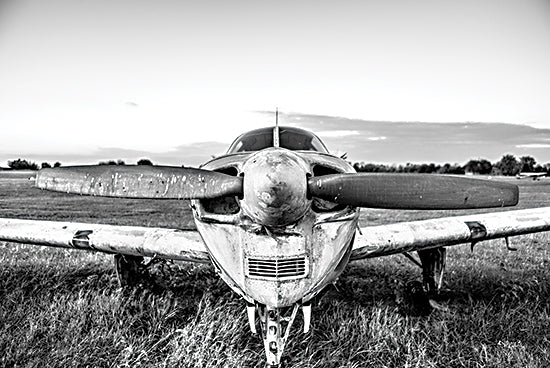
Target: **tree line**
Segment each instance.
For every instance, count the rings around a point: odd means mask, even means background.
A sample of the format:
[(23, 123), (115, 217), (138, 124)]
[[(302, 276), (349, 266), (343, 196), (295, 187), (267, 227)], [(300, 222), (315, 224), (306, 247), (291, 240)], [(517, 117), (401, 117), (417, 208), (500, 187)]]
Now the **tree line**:
[(362, 162), (352, 164), (357, 172), (379, 172), (402, 173), (427, 173), (450, 174), (464, 174), (495, 175), (514, 176), (521, 172), (545, 172), (550, 171), (550, 162), (543, 165), (537, 163), (535, 159), (531, 156), (522, 156), (518, 158), (511, 154), (505, 154), (499, 161), (492, 163), (488, 160), (484, 159), (471, 159), (464, 165), (444, 163), (443, 165), (431, 163), (427, 164), (426, 163), (418, 164), (408, 163), (404, 165), (391, 165), (368, 163)]
[[(32, 161), (24, 159), (18, 158), (18, 159), (7, 161), (8, 170), (37, 170), (47, 168), (56, 167), (60, 167), (63, 165), (59, 162), (55, 162), (53, 165), (47, 162), (43, 162), (39, 165)], [(120, 159), (116, 160), (101, 161), (97, 164), (102, 165), (127, 165), (124, 161)], [(137, 163), (137, 165), (153, 165), (150, 159), (140, 159)], [(1, 166), (0, 170), (2, 170)]]
[[(41, 168), (51, 168), (52, 166), (49, 162), (43, 162), (40, 166), (36, 163), (32, 161), (24, 159), (19, 158), (14, 160), (8, 161), (8, 168), (11, 170), (37, 170)], [(60, 167), (62, 163), (58, 162), (54, 162), (53, 167)]]

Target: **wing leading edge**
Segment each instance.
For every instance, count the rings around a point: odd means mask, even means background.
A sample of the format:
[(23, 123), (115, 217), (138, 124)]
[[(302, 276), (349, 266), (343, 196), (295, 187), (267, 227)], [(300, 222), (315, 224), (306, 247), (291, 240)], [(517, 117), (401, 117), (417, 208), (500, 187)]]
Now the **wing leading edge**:
[[(157, 228), (48, 221), (5, 219), (0, 218), (0, 241), (79, 249), (85, 249), (114, 254), (136, 255), (208, 263), (209, 259), (204, 243), (197, 231)], [(356, 236), (350, 260), (376, 257), (437, 247), (476, 242), (498, 238), (546, 231), (550, 231), (550, 207), (541, 208), (442, 218), (361, 228), (362, 235)]]
[(361, 228), (362, 235), (356, 236), (351, 256), (351, 260), (370, 258), (443, 246), (454, 245), (464, 243), (474, 243), (485, 240), (546, 231), (550, 231), (550, 207), (541, 208), (452, 217), (434, 219), (419, 221), (398, 223)]
[(195, 231), (129, 226), (120, 226), (80, 223), (48, 221), (5, 219), (0, 218), (0, 241), (12, 242), (57, 247), (92, 250), (106, 253), (153, 257), (198, 262), (209, 262), (208, 254), (200, 235)]

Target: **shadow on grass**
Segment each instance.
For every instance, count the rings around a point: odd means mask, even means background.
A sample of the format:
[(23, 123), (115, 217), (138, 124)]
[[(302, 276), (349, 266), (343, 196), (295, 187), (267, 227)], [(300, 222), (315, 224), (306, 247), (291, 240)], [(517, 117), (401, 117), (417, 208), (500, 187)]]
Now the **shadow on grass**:
[[(533, 266), (518, 273), (502, 270), (496, 267), (482, 270), (476, 269), (470, 269), (466, 266), (455, 267), (451, 274), (446, 274), (443, 288), (439, 296), (434, 299), (442, 301), (452, 307), (461, 308), (477, 303), (500, 305), (504, 302), (510, 306), (532, 302), (534, 307), (542, 303), (547, 307), (550, 300), (550, 276), (544, 268)], [(383, 304), (389, 307), (397, 307), (396, 301), (402, 292), (407, 282), (421, 279), (421, 268), (397, 268), (391, 262), (374, 262), (354, 264), (349, 265), (334, 287), (330, 287), (326, 293), (325, 297), (338, 299), (342, 303), (357, 304), (366, 307)]]

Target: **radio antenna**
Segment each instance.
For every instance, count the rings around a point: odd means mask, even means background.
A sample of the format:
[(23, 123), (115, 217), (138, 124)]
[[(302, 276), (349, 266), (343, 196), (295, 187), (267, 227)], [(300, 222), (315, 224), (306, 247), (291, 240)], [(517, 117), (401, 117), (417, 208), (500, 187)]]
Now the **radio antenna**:
[(278, 108), (276, 108), (275, 115), (275, 127), (273, 131), (273, 146), (276, 147), (280, 147), (279, 134), (278, 114)]

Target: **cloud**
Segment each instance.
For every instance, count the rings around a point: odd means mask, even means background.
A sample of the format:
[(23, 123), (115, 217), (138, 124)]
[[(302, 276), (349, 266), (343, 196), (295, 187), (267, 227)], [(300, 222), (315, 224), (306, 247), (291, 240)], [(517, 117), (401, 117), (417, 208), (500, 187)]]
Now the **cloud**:
[(535, 149), (550, 148), (550, 144), (541, 144), (534, 143), (530, 144), (524, 144), (514, 146), (517, 148), (531, 148)]
[[(532, 155), (541, 163), (550, 162), (550, 151), (542, 148), (550, 148), (550, 129), (539, 129), (526, 125), (498, 123), (458, 122), (426, 123), (413, 121), (409, 122), (374, 121), (370, 120), (352, 119), (344, 117), (296, 113), (280, 113), (281, 125), (291, 125), (322, 133), (321, 137), (331, 152), (347, 152), (350, 161), (354, 162), (358, 161), (388, 163), (424, 162), (445, 163), (464, 163), (472, 158), (484, 158), (495, 162), (505, 154)], [(345, 135), (338, 132), (356, 132), (356, 134)]]
[(355, 130), (335, 130), (331, 131), (324, 131), (316, 132), (316, 135), (320, 137), (343, 137), (355, 135), (360, 135), (359, 131)]
[(181, 145), (164, 152), (153, 152), (114, 148), (100, 148), (93, 156), (95, 157), (100, 156), (104, 159), (116, 159), (121, 158), (129, 164), (137, 162), (140, 158), (147, 158), (157, 164), (180, 166), (198, 166), (208, 161), (214, 157), (224, 154), (228, 146), (226, 143), (216, 142), (199, 142), (196, 143)]

